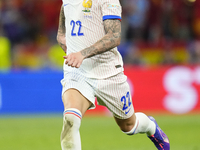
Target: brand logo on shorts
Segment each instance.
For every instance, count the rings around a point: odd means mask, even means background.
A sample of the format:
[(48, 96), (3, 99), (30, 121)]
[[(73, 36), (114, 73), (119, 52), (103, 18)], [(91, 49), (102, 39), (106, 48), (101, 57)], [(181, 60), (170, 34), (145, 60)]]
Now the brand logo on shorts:
[(132, 109), (127, 110), (129, 111), (125, 111), (126, 116), (130, 111)]

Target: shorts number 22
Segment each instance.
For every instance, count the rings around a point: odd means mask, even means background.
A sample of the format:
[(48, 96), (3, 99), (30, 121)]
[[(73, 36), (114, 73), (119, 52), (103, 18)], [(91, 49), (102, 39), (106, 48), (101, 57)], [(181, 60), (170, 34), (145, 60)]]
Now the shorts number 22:
[(132, 103), (131, 101), (130, 94), (128, 91), (125, 97), (124, 95), (121, 99), (121, 102), (125, 103), (124, 104), (122, 110), (125, 111), (125, 115), (126, 114), (130, 111), (130, 107)]

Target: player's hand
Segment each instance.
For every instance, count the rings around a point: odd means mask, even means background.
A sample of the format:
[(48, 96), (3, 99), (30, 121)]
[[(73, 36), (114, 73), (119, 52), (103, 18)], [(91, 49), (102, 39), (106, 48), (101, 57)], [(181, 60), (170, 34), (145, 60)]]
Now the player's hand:
[(66, 56), (63, 56), (64, 59), (66, 59), (65, 64), (69, 66), (79, 68), (83, 61), (84, 57), (80, 52), (75, 52), (77, 53), (71, 53)]

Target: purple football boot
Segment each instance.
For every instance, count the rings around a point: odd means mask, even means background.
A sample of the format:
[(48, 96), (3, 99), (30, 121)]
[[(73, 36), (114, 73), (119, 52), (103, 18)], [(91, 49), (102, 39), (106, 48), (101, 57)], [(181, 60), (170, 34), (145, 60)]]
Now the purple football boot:
[(170, 147), (169, 140), (166, 134), (161, 130), (156, 121), (153, 117), (149, 116), (149, 119), (153, 121), (156, 125), (156, 131), (154, 135), (150, 136), (147, 137), (150, 138), (153, 143), (154, 143), (158, 150), (170, 150)]

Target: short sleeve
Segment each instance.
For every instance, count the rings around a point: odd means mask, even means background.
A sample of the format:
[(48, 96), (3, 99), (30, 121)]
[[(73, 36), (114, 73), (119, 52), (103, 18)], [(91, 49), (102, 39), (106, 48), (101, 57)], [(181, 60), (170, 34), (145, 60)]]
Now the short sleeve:
[(102, 0), (102, 5), (101, 3), (102, 7), (101, 5), (103, 16), (103, 20), (110, 19), (117, 19), (121, 21), (121, 13), (122, 11), (121, 6), (119, 2), (119, 0)]

